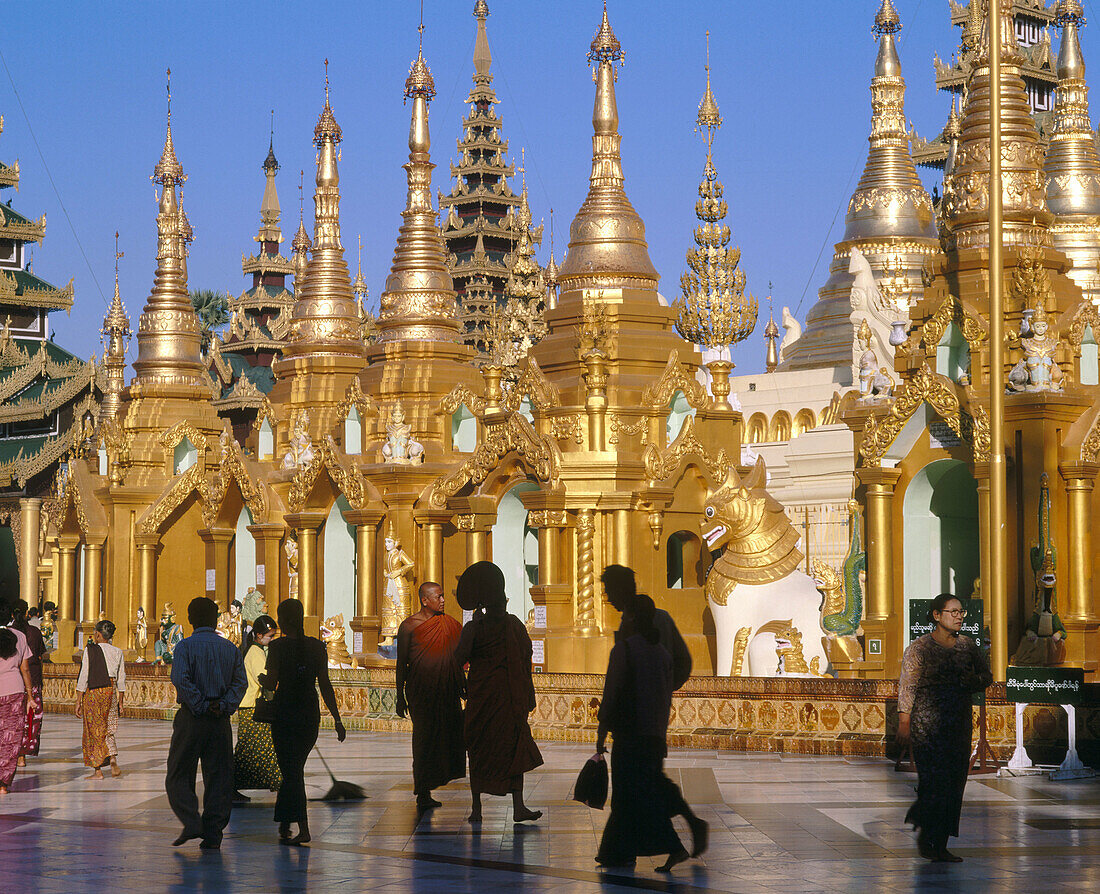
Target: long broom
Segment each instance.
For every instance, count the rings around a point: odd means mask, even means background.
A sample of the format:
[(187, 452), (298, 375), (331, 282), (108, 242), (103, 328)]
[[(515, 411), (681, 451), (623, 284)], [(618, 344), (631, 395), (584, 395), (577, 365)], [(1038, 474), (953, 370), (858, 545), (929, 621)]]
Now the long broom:
[(363, 788), (351, 782), (337, 780), (318, 748), (315, 745), (315, 750), (325, 769), (329, 774), (333, 784), (321, 800), (326, 801), (343, 801), (366, 800), (368, 796)]

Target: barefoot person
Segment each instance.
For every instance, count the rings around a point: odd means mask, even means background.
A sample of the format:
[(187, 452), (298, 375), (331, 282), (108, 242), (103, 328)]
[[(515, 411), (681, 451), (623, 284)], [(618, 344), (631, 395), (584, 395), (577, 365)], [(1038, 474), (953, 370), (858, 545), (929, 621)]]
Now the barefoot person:
[(124, 697), (126, 677), (123, 651), (111, 643), (116, 627), (110, 620), (102, 620), (95, 625), (92, 642), (84, 649), (77, 685), (76, 716), (83, 719), (82, 751), (85, 765), (92, 769), (92, 774), (86, 778), (91, 780), (104, 778), (101, 768), (109, 763), (112, 777), (122, 776), (117, 761), (116, 734)]
[(671, 785), (663, 773), (663, 761), (667, 754), (666, 738), (673, 688), (671, 655), (660, 643), (660, 634), (654, 623), (655, 607), (649, 596), (636, 595), (624, 612), (623, 624), (610, 655), (598, 717), (597, 753), (604, 753), (608, 731), (613, 735), (611, 812), (602, 837), (596, 860), (603, 867), (632, 867), (640, 855), (669, 855), (658, 871), (667, 872), (689, 856), (673, 828), (669, 803)]
[(530, 731), (528, 716), (536, 705), (532, 676), (532, 644), (523, 623), (508, 613), (503, 572), (491, 562), (481, 561), (467, 568), (458, 582), (457, 595), (460, 606), (475, 613), (472, 620), (464, 626), (455, 657), (458, 666), (469, 663), (465, 720), (465, 741), (468, 752), (472, 808), (468, 821), (479, 824), (482, 819), (481, 794), (513, 795), (514, 821), (537, 820), (543, 813), (528, 809), (523, 800), (523, 774), (544, 762)]
[(930, 615), (934, 630), (912, 642), (904, 652), (898, 699), (899, 723), (897, 738), (901, 744), (910, 744), (918, 775), (917, 799), (905, 819), (917, 828), (920, 855), (934, 862), (962, 862), (962, 858), (947, 851), (947, 838), (959, 835), (959, 820), (968, 773), (972, 739), (972, 694), (983, 690), (993, 682), (987, 658), (974, 641), (960, 632), (965, 616), (961, 601), (951, 594), (941, 594), (933, 600)]
[(23, 742), (28, 705), (32, 696), (32, 686), (29, 668), (30, 651), (25, 637), (20, 631), (9, 628), (12, 618), (12, 611), (9, 603), (0, 598), (0, 796), (8, 793), (17, 769), (17, 762)]
[(404, 620), (398, 628), (396, 678), (397, 697), (396, 710), (399, 717), (410, 716), (413, 725), (412, 746), (414, 790), (418, 810), (422, 813), (441, 804), (430, 795), (433, 789), (466, 775), (461, 698), (465, 685), (461, 669), (454, 661), (454, 654), (462, 632), (462, 625), (444, 612), (444, 595), (439, 583), (425, 582), (419, 587), (420, 611)]
[(18, 761), (18, 766), (22, 767), (26, 765), (25, 756), (38, 756), (40, 746), (44, 707), (42, 696), (43, 679), (42, 666), (42, 659), (46, 652), (46, 647), (39, 628), (28, 620), (29, 605), (25, 600), (19, 599), (13, 605), (13, 619), (11, 628), (24, 634), (30, 653), (28, 666), (32, 684), (32, 694), (31, 703), (34, 711), (28, 710), (26, 727)]
[[(194, 632), (175, 646), (171, 667), (171, 681), (175, 687), (180, 706), (175, 716), (168, 756), (165, 786), (170, 806), (183, 825), (183, 830), (173, 843), (176, 847), (201, 836), (201, 849), (218, 849), (232, 809), (234, 767), (231, 716), (237, 709), (246, 691), (247, 683), (243, 661), (238, 648), (215, 631), (219, 610), (217, 603), (207, 597), (195, 597), (188, 606), (188, 618)], [(196, 773), (201, 760), (204, 790), (203, 810), (200, 816), (195, 788)]]
[[(654, 609), (654, 624), (659, 634), (659, 642), (668, 652), (672, 660), (672, 687), (674, 691), (680, 689), (690, 677), (692, 666), (692, 659), (686, 643), (668, 612), (661, 609)], [(691, 856), (698, 857), (707, 849), (709, 834), (709, 824), (698, 817), (687, 803), (675, 782), (662, 774), (663, 783), (670, 817), (680, 815), (685, 819), (692, 833), (693, 841)], [(629, 567), (618, 565), (609, 565), (600, 576), (608, 603), (616, 610), (624, 614), (624, 620), (637, 598), (635, 574)], [(621, 638), (622, 624), (614, 636), (617, 643)]]

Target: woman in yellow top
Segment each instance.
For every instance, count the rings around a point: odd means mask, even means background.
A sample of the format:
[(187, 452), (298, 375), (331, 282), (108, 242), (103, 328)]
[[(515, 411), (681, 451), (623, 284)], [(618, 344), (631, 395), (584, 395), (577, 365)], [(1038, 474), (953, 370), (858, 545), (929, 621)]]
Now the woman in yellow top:
[(244, 661), (248, 684), (246, 693), (238, 711), (238, 736), (234, 757), (234, 788), (238, 793), (244, 789), (264, 789), (278, 792), (282, 779), (276, 759), (269, 722), (256, 722), (254, 716), (257, 700), (263, 697), (259, 676), (264, 673), (267, 660), (267, 646), (276, 635), (277, 625), (270, 616), (260, 615), (253, 623), (252, 633), (253, 641), (246, 654)]

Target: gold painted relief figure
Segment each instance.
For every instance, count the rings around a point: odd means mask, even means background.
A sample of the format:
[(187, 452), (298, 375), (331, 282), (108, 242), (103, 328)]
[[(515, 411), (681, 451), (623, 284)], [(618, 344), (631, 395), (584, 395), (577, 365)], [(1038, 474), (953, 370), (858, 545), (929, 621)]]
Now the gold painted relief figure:
[(292, 536), (288, 536), (284, 544), (284, 551), (287, 559), (288, 575), (288, 598), (298, 599), (298, 547), (296, 539)]
[(143, 663), (147, 660), (145, 655), (148, 643), (148, 628), (144, 607), (138, 606), (136, 620), (133, 627), (133, 647), (137, 654), (136, 662)]
[(228, 640), (239, 648), (242, 642), (242, 604), (235, 598), (230, 604), (229, 610), (220, 614), (217, 624), (217, 633)]
[(384, 575), (386, 580), (385, 597), (382, 608), (382, 622), (380, 634), (380, 645), (391, 646), (396, 636), (398, 625), (410, 613), (411, 599), (411, 574), (414, 564), (401, 547), (391, 523), (388, 530), (385, 545), (386, 553)]

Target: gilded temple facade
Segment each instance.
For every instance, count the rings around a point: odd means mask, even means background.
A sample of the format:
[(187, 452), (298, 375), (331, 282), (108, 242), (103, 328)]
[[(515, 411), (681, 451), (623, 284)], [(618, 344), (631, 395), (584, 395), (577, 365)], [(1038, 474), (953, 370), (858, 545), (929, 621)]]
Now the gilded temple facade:
[[(419, 583), (438, 580), (448, 595), (469, 563), (492, 558), (505, 572), (510, 611), (528, 621), (540, 669), (564, 673), (602, 672), (619, 618), (605, 603), (598, 575), (611, 562), (635, 568), (641, 589), (675, 617), (702, 675), (768, 675), (894, 678), (908, 635), (911, 601), (947, 590), (968, 597), (988, 572), (989, 389), (1006, 388), (1006, 438), (1010, 454), (1010, 598), (985, 609), (997, 656), (1013, 653), (1036, 598), (1030, 550), (1047, 543), (1058, 568), (1058, 610), (1068, 632), (1069, 661), (1095, 672), (1100, 642), (1089, 519), (1100, 510), (1093, 484), (1100, 467), (1100, 392), (1093, 295), (1100, 217), (1088, 185), (1100, 172), (1090, 135), (1077, 0), (1058, 6), (1061, 41), (1052, 140), (1045, 148), (1032, 116), (1012, 0), (999, 0), (1004, 39), (1005, 244), (1010, 350), (1005, 369), (990, 369), (988, 335), (988, 42), (978, 29), (965, 102), (951, 116), (942, 201), (937, 208), (917, 177), (904, 112), (905, 85), (895, 39), (902, 22), (892, 0), (877, 10), (868, 158), (806, 331), (764, 329), (774, 350), (768, 372), (732, 379), (725, 349), (750, 333), (758, 310), (738, 266), (710, 144), (720, 119), (709, 82), (698, 120), (708, 128), (708, 153), (681, 303), (662, 300), (643, 221), (627, 196), (616, 87), (624, 52), (605, 11), (587, 56), (595, 82), (591, 174), (560, 268), (539, 268), (527, 194), (512, 195), (488, 77), (485, 0), (478, 0), (474, 91), (463, 140), (473, 168), (495, 170), (500, 217), (516, 222), (499, 295), (530, 301), (540, 336), (518, 352), (508, 333), (490, 326), (483, 344), (471, 344), (462, 315), (463, 255), (456, 242), (470, 206), (459, 164), (452, 194), (434, 202), (429, 110), (436, 88), (421, 46), (403, 87), (410, 118), (405, 204), (377, 320), (368, 334), (341, 233), (340, 149), (344, 138), (329, 82), (312, 139), (317, 153), (312, 234), (301, 221), (290, 260), (280, 256), (274, 153), (268, 156), (258, 255), (244, 260), (254, 286), (237, 301), (238, 321), (217, 352), (270, 370), (269, 386), (239, 416), (220, 370), (212, 380), (186, 290), (187, 227), (177, 194), (185, 178), (169, 127), (154, 177), (159, 188), (157, 274), (135, 331), (139, 354), (128, 382), (112, 346), (105, 403), (88, 450), (73, 454), (45, 503), (45, 559), (20, 571), (56, 598), (62, 652), (75, 646), (101, 610), (118, 622), (143, 611), (154, 640), (157, 619), (202, 593), (224, 605), (255, 587), (271, 609), (287, 596), (301, 599), (311, 628), (339, 640), (360, 667), (385, 667), (397, 622), (413, 609)], [(117, 292), (105, 329), (111, 345), (123, 344), (130, 330)], [(278, 344), (252, 345), (246, 333), (278, 320)]]

